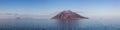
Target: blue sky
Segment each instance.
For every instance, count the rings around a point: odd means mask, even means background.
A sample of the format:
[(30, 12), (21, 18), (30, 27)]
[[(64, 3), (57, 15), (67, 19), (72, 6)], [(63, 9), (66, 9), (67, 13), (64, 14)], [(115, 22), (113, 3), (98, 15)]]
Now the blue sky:
[(120, 16), (119, 12), (120, 14), (119, 10), (120, 12), (120, 0), (0, 0), (0, 13), (10, 13), (25, 14), (40, 15), (48, 15), (48, 16), (52, 14), (53, 15), (57, 12), (58, 13), (64, 10), (71, 10), (75, 12), (84, 16), (95, 16), (95, 17), (99, 16), (102, 17), (100, 16), (104, 17), (107, 16), (105, 17), (110, 16), (118, 16), (116, 17)]

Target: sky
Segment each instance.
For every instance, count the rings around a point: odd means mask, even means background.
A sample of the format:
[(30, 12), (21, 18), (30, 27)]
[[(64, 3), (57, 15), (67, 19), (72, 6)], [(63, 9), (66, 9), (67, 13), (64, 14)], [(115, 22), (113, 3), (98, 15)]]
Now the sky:
[(77, 13), (86, 17), (120, 17), (120, 11), (119, 13), (120, 9), (120, 0), (0, 0), (0, 13), (2, 14), (6, 13), (4, 14), (9, 13), (13, 14), (11, 13), (15, 14), (13, 13), (17, 14), (21, 14), (25, 15), (24, 14), (30, 15), (34, 15), (47, 16), (51, 16), (49, 17), (53, 16), (58, 13), (65, 10), (70, 10)]

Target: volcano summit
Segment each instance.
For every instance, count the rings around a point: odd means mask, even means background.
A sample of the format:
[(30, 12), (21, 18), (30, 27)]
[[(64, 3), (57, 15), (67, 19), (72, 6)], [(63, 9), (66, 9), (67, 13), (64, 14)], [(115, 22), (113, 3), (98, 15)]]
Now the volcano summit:
[(55, 16), (54, 15), (53, 19), (64, 20), (68, 20), (81, 19), (86, 19), (86, 17), (84, 17), (76, 13), (69, 10), (65, 11), (63, 11)]

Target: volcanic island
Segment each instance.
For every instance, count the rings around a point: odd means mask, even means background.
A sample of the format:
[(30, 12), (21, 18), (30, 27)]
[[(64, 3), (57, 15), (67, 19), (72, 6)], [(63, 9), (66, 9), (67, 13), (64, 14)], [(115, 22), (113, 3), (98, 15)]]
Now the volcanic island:
[(89, 19), (86, 17), (84, 17), (76, 13), (71, 11), (72, 10), (67, 10), (60, 12), (60, 13), (53, 17), (52, 18), (52, 19), (65, 20), (70, 20), (83, 19)]

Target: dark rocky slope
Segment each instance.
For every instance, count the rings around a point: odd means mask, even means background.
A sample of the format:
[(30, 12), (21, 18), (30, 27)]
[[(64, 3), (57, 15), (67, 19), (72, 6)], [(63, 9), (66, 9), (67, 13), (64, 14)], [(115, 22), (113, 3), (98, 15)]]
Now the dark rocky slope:
[(64, 11), (60, 13), (53, 17), (53, 19), (64, 20), (68, 20), (81, 19), (86, 19), (86, 17), (84, 17), (76, 13), (69, 10), (65, 11)]

